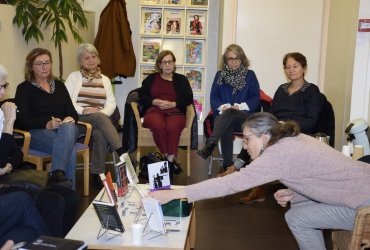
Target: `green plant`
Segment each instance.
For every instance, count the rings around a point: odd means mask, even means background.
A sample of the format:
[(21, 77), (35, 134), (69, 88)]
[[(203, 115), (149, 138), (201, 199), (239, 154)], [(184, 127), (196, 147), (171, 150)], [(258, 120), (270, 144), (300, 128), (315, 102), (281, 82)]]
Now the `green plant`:
[(32, 39), (34, 39), (38, 42), (45, 39), (44, 38), (42, 30), (50, 28), (52, 29), (52, 35), (51, 39), (58, 50), (59, 60), (59, 78), (62, 79), (63, 75), (63, 71), (62, 42), (68, 42), (67, 31), (67, 26), (72, 34), (74, 39), (78, 42), (82, 42), (82, 38), (79, 34), (78, 27), (87, 28), (87, 21), (85, 13), (77, 0), (8, 0), (8, 2), (16, 7), (16, 13), (13, 21), (19, 28), (22, 27), (22, 33), (27, 43)]

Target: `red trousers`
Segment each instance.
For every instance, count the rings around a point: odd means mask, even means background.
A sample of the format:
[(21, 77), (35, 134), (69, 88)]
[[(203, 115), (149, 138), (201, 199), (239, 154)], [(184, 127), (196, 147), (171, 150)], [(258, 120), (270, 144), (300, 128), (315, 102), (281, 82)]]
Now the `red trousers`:
[(179, 141), (181, 133), (184, 128), (186, 124), (186, 119), (185, 115), (173, 114), (169, 115), (164, 112), (164, 111), (156, 109), (149, 109), (144, 116), (144, 121), (143, 126), (149, 128), (153, 135), (154, 140), (157, 146), (162, 154), (173, 155), (177, 155)]

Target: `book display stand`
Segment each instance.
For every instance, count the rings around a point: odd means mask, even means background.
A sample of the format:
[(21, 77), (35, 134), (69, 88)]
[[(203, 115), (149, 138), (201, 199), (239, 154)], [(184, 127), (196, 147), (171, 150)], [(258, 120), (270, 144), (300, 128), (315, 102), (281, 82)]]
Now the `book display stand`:
[(105, 241), (108, 241), (118, 236), (122, 236), (123, 233), (122, 232), (116, 233), (109, 232), (112, 231), (108, 229), (109, 225), (109, 214), (106, 221), (106, 226), (105, 228), (102, 224), (98, 232), (97, 239), (100, 239), (104, 234), (105, 236)]
[(140, 56), (139, 60), (140, 66), (140, 86), (142, 81), (150, 74), (154, 72), (154, 67), (155, 61), (161, 50), (171, 50), (174, 54), (176, 58), (176, 72), (185, 75), (188, 79), (194, 94), (194, 99), (198, 120), (201, 121), (204, 107), (204, 96), (206, 80), (206, 60), (208, 29), (208, 9), (208, 0), (140, 0), (141, 5), (140, 18)]

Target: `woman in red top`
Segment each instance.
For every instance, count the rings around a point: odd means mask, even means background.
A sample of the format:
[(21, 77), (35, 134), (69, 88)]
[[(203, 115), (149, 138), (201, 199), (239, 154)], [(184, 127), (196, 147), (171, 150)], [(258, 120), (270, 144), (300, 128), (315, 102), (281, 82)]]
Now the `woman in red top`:
[(155, 142), (161, 153), (166, 156), (169, 164), (171, 174), (178, 174), (182, 172), (181, 168), (175, 161), (181, 132), (184, 128), (186, 124), (186, 107), (193, 103), (193, 93), (187, 78), (183, 75), (175, 73), (176, 67), (176, 59), (172, 51), (164, 50), (157, 56), (155, 67), (156, 72), (148, 76), (142, 83), (142, 87), (139, 91), (140, 103), (144, 105), (144, 121), (143, 125), (151, 130)]

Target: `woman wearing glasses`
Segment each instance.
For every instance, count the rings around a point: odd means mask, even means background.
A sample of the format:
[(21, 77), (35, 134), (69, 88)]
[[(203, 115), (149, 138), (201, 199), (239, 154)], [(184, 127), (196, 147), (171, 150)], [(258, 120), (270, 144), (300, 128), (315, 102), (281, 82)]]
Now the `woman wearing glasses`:
[(233, 155), (233, 134), (236, 132), (241, 132), (241, 126), (246, 119), (252, 113), (258, 108), (260, 100), (260, 91), (258, 81), (254, 72), (248, 69), (249, 65), (249, 61), (241, 47), (235, 44), (231, 44), (226, 49), (223, 55), (221, 64), (220, 66), (221, 70), (217, 72), (212, 86), (210, 98), (214, 119), (214, 129), (212, 134), (208, 139), (205, 145), (198, 153), (204, 159), (208, 158), (211, 154), (219, 139), (221, 139), (221, 148), (223, 159), (223, 167), (226, 169), (233, 164), (232, 153)]
[(152, 131), (154, 140), (161, 153), (164, 154), (169, 162), (170, 174), (180, 174), (182, 170), (179, 165), (174, 161), (177, 154), (178, 146), (181, 133), (186, 124), (186, 107), (193, 103), (193, 93), (187, 78), (183, 75), (175, 73), (176, 65), (176, 59), (173, 53), (168, 50), (164, 50), (157, 56), (155, 67), (156, 72), (148, 76), (142, 83), (142, 87), (139, 91), (140, 101), (144, 106), (144, 120), (143, 125)]
[(21, 129), (28, 130), (31, 134), (31, 141), (30, 148), (38, 150), (52, 155), (50, 184), (62, 184), (68, 186), (75, 186), (76, 153), (74, 147), (78, 134), (78, 130), (75, 124), (78, 119), (78, 115), (74, 108), (65, 85), (61, 82), (54, 79), (52, 72), (52, 58), (49, 50), (39, 48), (35, 48), (26, 56), (25, 71), (25, 81), (19, 84), (16, 91), (15, 101), (19, 111), (17, 115), (16, 126)]

